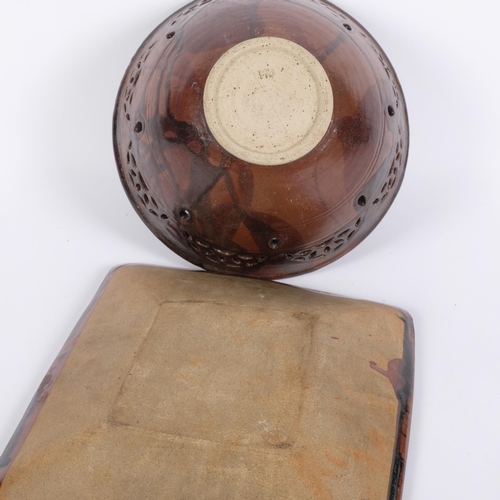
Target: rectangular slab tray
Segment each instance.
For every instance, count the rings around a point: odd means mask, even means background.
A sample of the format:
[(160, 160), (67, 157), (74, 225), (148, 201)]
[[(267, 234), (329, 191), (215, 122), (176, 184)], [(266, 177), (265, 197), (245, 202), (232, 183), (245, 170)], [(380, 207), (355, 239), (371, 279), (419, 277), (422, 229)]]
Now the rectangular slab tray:
[(401, 498), (408, 439), (413, 385), (414, 335), (411, 317), (403, 311), (384, 305), (323, 294), (270, 282), (143, 266), (125, 266), (112, 270), (47, 374), (0, 461), (0, 500), (173, 499), (318, 499), (395, 500)]

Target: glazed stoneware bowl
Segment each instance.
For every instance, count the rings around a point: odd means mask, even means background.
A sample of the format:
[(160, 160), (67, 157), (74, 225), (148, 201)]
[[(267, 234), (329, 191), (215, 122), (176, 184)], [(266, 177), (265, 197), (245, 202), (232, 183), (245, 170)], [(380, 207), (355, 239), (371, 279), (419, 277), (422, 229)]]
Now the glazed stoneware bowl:
[(142, 220), (160, 240), (187, 260), (207, 270), (219, 273), (271, 279), (291, 276), (315, 270), (345, 255), (371, 232), (390, 207), (401, 185), (408, 155), (408, 120), (403, 94), (394, 69), (377, 43), (359, 23), (335, 6), (320, 0), (197, 0), (169, 17), (152, 32), (132, 59), (119, 89), (114, 116), (114, 149), (120, 176), (128, 197)]

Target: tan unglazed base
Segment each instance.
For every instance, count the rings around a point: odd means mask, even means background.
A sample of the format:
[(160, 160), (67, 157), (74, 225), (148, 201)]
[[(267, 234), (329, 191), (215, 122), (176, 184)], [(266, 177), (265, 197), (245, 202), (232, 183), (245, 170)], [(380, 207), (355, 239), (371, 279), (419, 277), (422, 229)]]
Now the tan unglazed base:
[(270, 282), (142, 266), (125, 266), (113, 271), (48, 374), (11, 443), (0, 460), (0, 500), (167, 499), (385, 499), (400, 499), (407, 444), (413, 377), (413, 330), (410, 316), (396, 308), (303, 290)]
[(301, 46), (291, 41), (275, 37), (260, 37), (247, 40), (230, 49), (216, 62), (209, 75), (204, 92), (204, 111), (210, 130), (222, 147), (235, 156), (247, 162), (262, 165), (282, 165), (302, 157), (314, 149), (325, 135), (332, 119), (334, 101), (332, 87), (324, 68), (312, 54)]

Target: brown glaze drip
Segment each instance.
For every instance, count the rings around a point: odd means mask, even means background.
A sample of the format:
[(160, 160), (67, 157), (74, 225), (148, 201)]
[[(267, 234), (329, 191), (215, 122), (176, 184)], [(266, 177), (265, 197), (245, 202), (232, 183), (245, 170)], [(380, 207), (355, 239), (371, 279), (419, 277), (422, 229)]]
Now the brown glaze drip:
[(405, 326), (404, 339), (404, 350), (403, 359), (399, 367), (399, 381), (396, 392), (399, 402), (399, 414), (395, 448), (393, 463), (393, 469), (388, 500), (401, 500), (403, 492), (404, 475), (409, 444), (413, 398), (415, 353), (415, 335), (413, 321), (411, 317), (406, 311), (400, 310), (400, 314), (399, 318), (403, 321)]
[(388, 370), (384, 370), (377, 365), (378, 364), (370, 360), (370, 367), (384, 376), (388, 378), (397, 394), (398, 389), (401, 385), (401, 365), (404, 361), (401, 359), (395, 359), (388, 362)]
[(385, 370), (378, 366), (376, 362), (370, 361), (370, 367), (388, 379), (393, 387), (399, 402), (398, 424), (393, 462), (393, 467), (389, 489), (388, 500), (401, 500), (403, 488), (404, 474), (409, 442), (413, 396), (414, 354), (414, 334), (413, 323), (410, 315), (404, 311), (400, 310), (399, 318), (403, 321), (405, 326), (403, 359), (395, 359), (388, 362), (388, 369)]

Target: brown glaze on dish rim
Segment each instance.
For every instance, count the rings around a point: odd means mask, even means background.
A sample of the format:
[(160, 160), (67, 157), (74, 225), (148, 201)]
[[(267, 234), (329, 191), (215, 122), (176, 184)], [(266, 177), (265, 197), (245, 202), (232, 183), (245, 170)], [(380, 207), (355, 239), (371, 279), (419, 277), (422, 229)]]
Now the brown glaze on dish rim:
[[(206, 257), (204, 248), (209, 248), (211, 254), (217, 253), (237, 258), (240, 253), (237, 249), (229, 249), (205, 238), (191, 229), (192, 215), (189, 207), (180, 208), (178, 213), (167, 210), (153, 198), (150, 205), (150, 197), (139, 197), (141, 204), (137, 198), (137, 193), (130, 185), (120, 150), (125, 139), (118, 140), (118, 117), (121, 112), (122, 100), (130, 81), (130, 75), (141, 59), (146, 59), (158, 40), (151, 44), (162, 31), (168, 31), (169, 23), (174, 24), (177, 19), (211, 2), (194, 2), (176, 12), (157, 27), (140, 47), (126, 72), (117, 97), (113, 123), (113, 138), (115, 153), (121, 180), (125, 190), (137, 213), (154, 234), (171, 249), (187, 260), (210, 271), (258, 278), (277, 279), (301, 274), (320, 268), (341, 257), (361, 242), (378, 224), (388, 210), (400, 188), (404, 176), (408, 153), (409, 137), (407, 111), (402, 90), (396, 74), (389, 60), (381, 48), (360, 23), (349, 17), (340, 9), (324, 2), (310, 2), (325, 6), (345, 20), (344, 26), (347, 34), (360, 51), (360, 43), (365, 43), (372, 48), (385, 70), (392, 85), (395, 99), (387, 108), (390, 119), (396, 113), (393, 104), (400, 114), (399, 136), (394, 161), (381, 193), (377, 198), (371, 196), (368, 200), (361, 192), (358, 201), (361, 208), (347, 224), (331, 235), (294, 249), (280, 252), (279, 248), (283, 243), (278, 236), (269, 240), (270, 251), (258, 253), (248, 253), (248, 257), (255, 260), (255, 269), (245, 269), (240, 264), (224, 263)], [(329, 239), (338, 239), (338, 234), (346, 233), (350, 226), (349, 239), (355, 232), (359, 232), (350, 242), (346, 240), (332, 248), (323, 242)], [(340, 206), (346, 204), (348, 200), (340, 200), (327, 213), (331, 212)], [(367, 169), (362, 180), (357, 184), (358, 188), (367, 177), (371, 169)], [(141, 184), (148, 191), (147, 183), (141, 175)], [(376, 217), (369, 217), (370, 209), (377, 212)], [(321, 248), (329, 247), (327, 252), (322, 253)], [(313, 265), (307, 260), (313, 257), (315, 261)], [(354, 35), (365, 39), (356, 41)], [(361, 222), (363, 227), (361, 231), (357, 231)], [(273, 240), (277, 242), (275, 250), (272, 244)], [(355, 31), (347, 22), (351, 22), (355, 27)], [(292, 266), (289, 261), (300, 263)], [(372, 68), (374, 62), (367, 60)], [(312, 219), (302, 223), (311, 224)], [(133, 164), (137, 162), (132, 154)], [(381, 115), (381, 120), (389, 120)], [(196, 244), (196, 240), (201, 241), (200, 245)], [(325, 216), (322, 214), (315, 219)], [(377, 150), (381, 147), (380, 141)]]
[(41, 383), (24, 414), (14, 433), (0, 457), (0, 488), (8, 472), (9, 467), (17, 455), (42, 409), (46, 400), (49, 395), (71, 352), (114, 274), (122, 266), (118, 266), (109, 271), (92, 300), (75, 326)]

